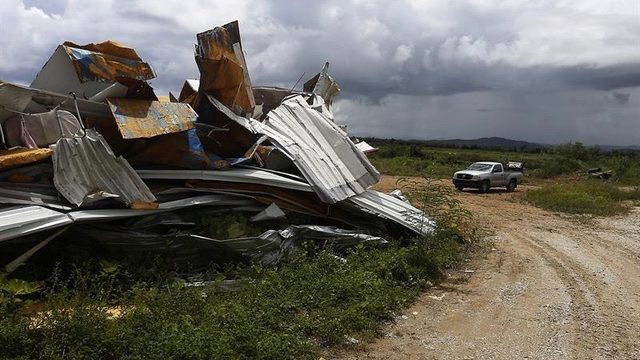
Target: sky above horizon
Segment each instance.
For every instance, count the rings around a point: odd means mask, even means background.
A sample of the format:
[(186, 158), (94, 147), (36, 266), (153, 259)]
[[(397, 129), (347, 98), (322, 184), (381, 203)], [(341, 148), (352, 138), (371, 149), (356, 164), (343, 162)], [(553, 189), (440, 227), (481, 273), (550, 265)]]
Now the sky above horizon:
[(587, 144), (640, 145), (640, 1), (567, 0), (373, 1), (352, 0), (306, 1), (206, 1), (98, 0), (90, 2), (74, 0), (4, 0), (0, 12), (0, 80), (29, 84), (59, 44), (68, 40), (79, 44), (115, 40), (136, 49), (139, 55), (152, 65), (158, 77), (150, 82), (159, 95), (178, 92), (185, 79), (199, 77), (193, 57), (194, 34), (239, 19), (242, 40), (253, 85), (270, 85), (290, 88), (304, 72), (304, 81), (318, 72), (326, 60), (330, 62), (330, 71), (343, 90), (334, 103), (337, 122), (348, 124), (351, 135), (417, 139), (472, 138), (496, 136), (551, 144), (578, 140)]

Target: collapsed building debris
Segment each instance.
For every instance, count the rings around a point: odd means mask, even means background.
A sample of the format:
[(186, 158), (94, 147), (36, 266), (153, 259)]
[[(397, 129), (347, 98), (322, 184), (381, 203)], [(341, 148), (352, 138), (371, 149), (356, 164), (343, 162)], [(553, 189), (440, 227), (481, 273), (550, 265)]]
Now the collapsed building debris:
[[(376, 150), (364, 142), (355, 144), (335, 121), (331, 106), (340, 88), (328, 71), (328, 63), (299, 90), (270, 87), (252, 87), (237, 21), (196, 35), (195, 59), (201, 78), (186, 80), (177, 99), (172, 93), (165, 101), (160, 101), (147, 81), (157, 76), (151, 66), (140, 58), (135, 50), (112, 41), (81, 46), (67, 41), (58, 47), (29, 87), (0, 81), (0, 245), (23, 243), (31, 247), (9, 260), (7, 268), (12, 270), (57, 237), (83, 235), (107, 246), (150, 251), (169, 242), (181, 260), (192, 263), (227, 255), (269, 264), (276, 263), (290, 250), (309, 240), (343, 247), (366, 241), (383, 243), (389, 227), (414, 235), (429, 234), (436, 226), (424, 213), (399, 198), (369, 189), (379, 181), (380, 175), (365, 154)], [(259, 235), (218, 239), (194, 230), (194, 221), (182, 219), (184, 210), (196, 214), (247, 213), (251, 223), (268, 224), (298, 216), (305, 222), (265, 231)], [(181, 231), (158, 231), (165, 226), (180, 227)]]

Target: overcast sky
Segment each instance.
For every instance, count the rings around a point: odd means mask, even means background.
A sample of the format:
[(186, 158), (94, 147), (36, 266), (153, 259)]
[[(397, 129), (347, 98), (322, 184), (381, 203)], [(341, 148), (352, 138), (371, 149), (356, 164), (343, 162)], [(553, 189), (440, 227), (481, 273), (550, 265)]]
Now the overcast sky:
[(195, 78), (198, 74), (192, 51), (196, 33), (236, 19), (240, 21), (240, 30), (253, 84), (291, 87), (302, 73), (306, 72), (305, 80), (317, 72), (325, 61), (344, 91), (335, 103), (337, 121), (348, 124), (351, 134), (418, 139), (469, 138), (496, 136), (547, 143), (581, 141), (589, 144), (640, 145), (640, 0), (547, 0), (459, 1), (444, 0), (368, 1), (353, 0), (321, 1), (241, 1), (144, 0), (130, 1), (102, 0), (93, 1), (63, 0), (3, 0), (0, 10), (0, 79), (29, 84), (57, 45), (67, 40), (82, 44), (110, 39), (134, 47), (143, 59), (152, 64), (159, 76), (151, 82), (159, 95), (179, 90), (185, 78)]

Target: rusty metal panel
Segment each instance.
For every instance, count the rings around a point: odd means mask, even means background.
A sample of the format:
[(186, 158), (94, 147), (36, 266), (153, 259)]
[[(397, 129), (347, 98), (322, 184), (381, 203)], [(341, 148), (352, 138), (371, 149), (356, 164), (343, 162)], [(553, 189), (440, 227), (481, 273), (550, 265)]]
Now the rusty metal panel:
[(195, 127), (195, 122), (198, 116), (189, 104), (118, 98), (119, 99), (109, 99), (108, 102), (121, 134), (124, 139), (146, 138), (189, 130)]
[(48, 148), (38, 148), (34, 149), (16, 148), (18, 149), (4, 150), (0, 150), (0, 169), (10, 168), (16, 166), (34, 163), (51, 157), (52, 150)]
[(252, 113), (255, 103), (248, 71), (244, 57), (239, 33), (238, 22), (234, 22), (197, 34), (196, 62), (201, 74), (199, 86), (199, 91), (209, 92), (224, 104), (238, 114), (243, 113)]
[(82, 82), (94, 81), (99, 82), (109, 82), (116, 81), (116, 78), (123, 77), (141, 80), (149, 80), (155, 78), (155, 73), (149, 64), (142, 61), (138, 56), (133, 49), (121, 45), (115, 42), (108, 41), (100, 44), (90, 44), (82, 46), (67, 42), (63, 44), (66, 52), (73, 64), (79, 79)]

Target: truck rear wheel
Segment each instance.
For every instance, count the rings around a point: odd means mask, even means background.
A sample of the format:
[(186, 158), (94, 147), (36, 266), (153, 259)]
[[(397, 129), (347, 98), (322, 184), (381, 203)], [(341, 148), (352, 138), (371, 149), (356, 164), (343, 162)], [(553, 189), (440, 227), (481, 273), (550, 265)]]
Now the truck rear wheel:
[(488, 181), (483, 181), (480, 186), (480, 192), (485, 193), (489, 192), (490, 186), (490, 182)]
[(513, 192), (517, 186), (517, 183), (515, 179), (512, 179), (508, 184), (506, 187), (506, 190), (509, 192)]

